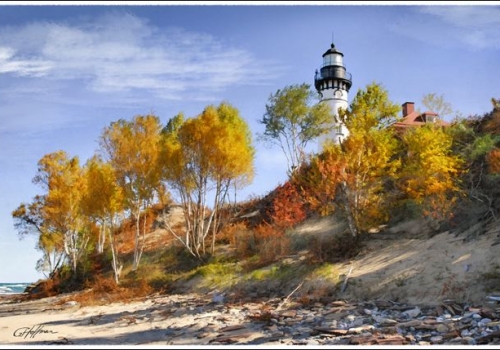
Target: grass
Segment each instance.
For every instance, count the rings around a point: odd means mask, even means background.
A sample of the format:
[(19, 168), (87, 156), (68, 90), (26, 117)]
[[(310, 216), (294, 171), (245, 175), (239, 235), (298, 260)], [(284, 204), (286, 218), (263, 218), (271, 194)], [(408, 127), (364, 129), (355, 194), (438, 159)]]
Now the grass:
[(276, 266), (271, 266), (270, 268), (268, 267), (259, 268), (255, 270), (248, 272), (245, 276), (245, 280), (250, 281), (262, 281), (270, 279), (275, 272), (277, 268)]
[(336, 264), (328, 263), (324, 263), (316, 268), (312, 271), (311, 276), (314, 278), (318, 278), (326, 280), (329, 280), (335, 283), (339, 282), (340, 275), (339, 270)]
[[(248, 293), (247, 286), (253, 290), (283, 294), (287, 294), (304, 280), (321, 281), (329, 291), (338, 281), (338, 272), (334, 264), (326, 263), (320, 266), (313, 264), (302, 255), (295, 255), (298, 249), (310, 248), (310, 233), (295, 237), (295, 249), (290, 249), (290, 233), (283, 237), (273, 237), (273, 240), (263, 241), (256, 252), (245, 250), (246, 255), (236, 249), (242, 238), (238, 236), (235, 242), (217, 246), (216, 254), (204, 262), (190, 255), (179, 242), (171, 241), (166, 245), (162, 244), (164, 237), (160, 237), (158, 232), (154, 232), (155, 241), (144, 252), (137, 270), (132, 270), (132, 259), (131, 246), (133, 239), (133, 227), (126, 226), (120, 237), (122, 250), (118, 257), (124, 265), (119, 284), (115, 284), (109, 259), (103, 262), (99, 273), (94, 275), (90, 274), (77, 301), (84, 305), (107, 303), (117, 301), (127, 301), (155, 293), (177, 293), (187, 291), (207, 292), (215, 289), (240, 290), (244, 293)], [(235, 235), (241, 231), (241, 226), (235, 226), (230, 233)], [(244, 232), (253, 234), (252, 228)]]
[(394, 279), (395, 286), (396, 285), (398, 287), (403, 287), (405, 285), (408, 278), (406, 275), (401, 275)]
[(221, 288), (228, 288), (238, 282), (242, 269), (239, 264), (231, 262), (225, 262), (215, 261), (199, 267), (191, 273), (189, 278), (192, 279), (196, 277), (200, 277), (199, 287)]

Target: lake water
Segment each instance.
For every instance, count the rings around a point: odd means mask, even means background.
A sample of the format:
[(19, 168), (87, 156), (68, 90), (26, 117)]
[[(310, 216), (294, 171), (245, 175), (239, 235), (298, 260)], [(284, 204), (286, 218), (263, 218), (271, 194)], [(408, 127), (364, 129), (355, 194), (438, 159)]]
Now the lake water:
[(23, 293), (26, 287), (32, 283), (0, 283), (0, 296), (2, 295), (6, 295), (19, 294)]

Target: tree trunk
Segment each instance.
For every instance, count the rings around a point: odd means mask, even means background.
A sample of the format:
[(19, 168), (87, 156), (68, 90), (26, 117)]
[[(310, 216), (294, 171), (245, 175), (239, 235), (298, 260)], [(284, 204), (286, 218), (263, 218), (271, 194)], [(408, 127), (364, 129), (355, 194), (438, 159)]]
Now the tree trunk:
[(121, 272), (123, 265), (119, 263), (117, 250), (115, 238), (114, 239), (113, 224), (109, 230), (108, 229), (109, 236), (110, 246), (112, 254), (112, 266), (114, 274), (115, 282), (117, 284), (119, 284), (119, 280)]
[(345, 181), (342, 181), (340, 185), (340, 198), (345, 214), (347, 218), (348, 224), (350, 231), (353, 236), (353, 237), (357, 237), (359, 232), (352, 212), (351, 206), (349, 202), (349, 198), (348, 193), (349, 189)]
[(97, 253), (100, 254), (101, 254), (104, 252), (104, 248), (106, 239), (106, 227), (105, 223), (102, 223), (100, 227), (99, 234), (97, 249)]
[(133, 265), (132, 270), (135, 271), (137, 270), (139, 263), (139, 258), (140, 260), (139, 253), (139, 247), (140, 227), (140, 211), (141, 213), (140, 207), (138, 207), (136, 215), (136, 229), (134, 247), (134, 254)]

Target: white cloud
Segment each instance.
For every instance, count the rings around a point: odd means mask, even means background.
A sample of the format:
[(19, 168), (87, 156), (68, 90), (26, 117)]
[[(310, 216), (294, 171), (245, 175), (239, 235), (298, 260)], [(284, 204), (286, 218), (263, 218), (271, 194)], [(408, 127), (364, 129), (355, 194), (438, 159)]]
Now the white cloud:
[[(464, 48), (481, 49), (496, 49), (500, 48), (500, 7), (496, 6), (425, 6), (419, 7), (420, 13), (427, 14), (436, 17), (446, 26), (442, 27), (440, 26), (438, 31), (433, 31), (435, 41), (438, 37), (451, 39), (454, 42), (467, 45)], [(412, 24), (420, 27), (425, 24)], [(426, 36), (422, 39), (430, 38)], [(419, 33), (418, 29), (414, 32)]]
[(431, 14), (441, 18), (443, 21), (456, 26), (471, 29), (477, 28), (482, 29), (486, 28), (497, 29), (500, 24), (500, 7), (484, 6), (426, 6), (421, 8), (421, 12)]
[(27, 77), (42, 77), (53, 80), (71, 80), (82, 79), (87, 88), (96, 92), (114, 92), (131, 91), (138, 89), (149, 91), (157, 97), (170, 99), (191, 98), (214, 98), (214, 94), (232, 86), (261, 84), (276, 78), (281, 74), (283, 68), (272, 62), (258, 60), (251, 52), (231, 47), (207, 34), (190, 32), (177, 28), (160, 29), (149, 24), (146, 20), (127, 13), (111, 13), (96, 19), (92, 22), (74, 24), (38, 22), (19, 27), (0, 27), (0, 74), (10, 74)]
[(474, 51), (487, 49), (491, 49), (495, 50), (500, 49), (500, 7), (488, 5), (454, 5), (448, 6), (438, 5), (440, 6), (433, 5), (429, 6), (412, 6), (412, 15), (403, 15), (399, 18), (389, 24), (389, 28), (399, 35), (421, 41), (442, 48), (459, 48), (465, 51)]
[(46, 75), (48, 71), (52, 68), (50, 62), (42, 59), (33, 58), (29, 59), (16, 58), (16, 52), (13, 48), (9, 47), (0, 47), (0, 74), (5, 73), (13, 73), (20, 76), (33, 76), (37, 77), (41, 76)]

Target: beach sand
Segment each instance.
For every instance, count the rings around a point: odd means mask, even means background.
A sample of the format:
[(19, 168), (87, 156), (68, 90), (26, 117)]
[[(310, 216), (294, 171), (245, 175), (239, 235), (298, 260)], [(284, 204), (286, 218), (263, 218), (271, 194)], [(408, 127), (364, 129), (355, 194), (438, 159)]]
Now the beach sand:
[[(308, 331), (302, 325), (300, 318), (283, 321), (286, 331), (249, 320), (249, 316), (257, 314), (269, 306), (270, 297), (260, 301), (251, 298), (242, 305), (239, 299), (230, 304), (216, 301), (213, 294), (193, 293), (166, 295), (156, 294), (127, 302), (106, 303), (99, 306), (82, 306), (72, 299), (74, 294), (68, 294), (36, 300), (17, 302), (14, 296), (0, 297), (0, 346), (33, 345), (119, 345), (192, 346), (231, 344), (266, 344), (274, 346), (282, 344), (296, 344), (292, 334)], [(429, 237), (419, 223), (407, 223), (404, 227), (394, 228), (388, 233), (375, 236), (368, 243), (362, 254), (337, 266), (339, 272), (349, 276), (346, 290), (336, 297), (349, 301), (367, 300), (372, 301), (381, 300), (416, 305), (438, 306), (450, 300), (479, 309), (485, 305), (496, 312), (482, 317), (497, 319), (500, 308), (488, 299), (490, 294), (500, 295), (498, 288), (500, 259), (497, 224), (488, 234), (477, 235), (473, 241), (465, 243), (464, 239), (471, 234), (466, 232), (459, 236), (445, 232)], [(311, 279), (295, 292), (294, 297), (299, 298), (321, 290), (321, 280)], [(317, 307), (313, 305), (304, 319), (328, 316), (330, 306)], [(295, 289), (300, 281), (291, 280), (287, 288), (279, 287), (283, 297)], [(309, 230), (316, 229), (309, 224)]]
[(187, 329), (191, 326), (203, 327), (209, 324), (200, 324), (199, 320), (204, 318), (208, 321), (219, 305), (214, 305), (210, 309), (210, 299), (201, 300), (199, 296), (189, 295), (185, 296), (152, 297), (126, 303), (114, 303), (106, 305), (82, 307), (75, 302), (62, 302), (63, 295), (19, 303), (13, 302), (13, 298), (3, 298), (0, 302), (0, 345), (139, 345), (143, 344), (154, 345), (193, 345), (206, 344), (208, 339), (197, 338)]

